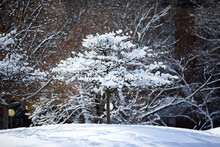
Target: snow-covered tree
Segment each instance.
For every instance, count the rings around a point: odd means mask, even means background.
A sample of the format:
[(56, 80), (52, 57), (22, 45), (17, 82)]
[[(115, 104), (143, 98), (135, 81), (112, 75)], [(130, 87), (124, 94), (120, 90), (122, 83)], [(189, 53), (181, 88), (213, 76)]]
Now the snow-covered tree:
[(178, 97), (179, 101), (173, 104), (173, 106), (159, 113), (162, 120), (167, 120), (170, 118), (174, 118), (179, 121), (177, 125), (186, 127), (186, 126), (182, 125), (181, 121), (187, 122), (187, 126), (194, 129), (207, 129), (217, 127), (219, 123), (218, 118), (220, 117), (219, 106), (219, 65), (220, 58), (219, 53), (219, 25), (219, 13), (217, 12), (218, 6), (211, 1), (203, 2), (199, 4), (194, 1), (190, 1), (194, 4), (196, 11), (189, 11), (185, 17), (189, 17), (188, 24), (193, 23), (189, 29), (185, 31), (191, 32), (190, 36), (195, 38), (193, 43), (187, 53), (179, 57), (179, 59), (175, 58), (175, 54), (171, 54), (165, 57), (167, 62), (169, 62), (169, 65), (175, 69), (175, 73), (180, 79), (177, 83), (175, 87), (170, 87), (166, 89), (162, 95), (170, 96), (174, 96)]
[(0, 98), (2, 113), (2, 127), (7, 129), (8, 125), (8, 109), (18, 105), (22, 104), (27, 100), (31, 98), (32, 98), (44, 88), (51, 80), (50, 80), (44, 84), (42, 84), (42, 87), (37, 90), (33, 93), (28, 93), (24, 91), (32, 91), (31, 87), (34, 88), (34, 84), (36, 87), (36, 82), (40, 80), (44, 81), (46, 78), (48, 74), (48, 72), (41, 72), (40, 69), (36, 68), (35, 69), (33, 65), (29, 58), (25, 52), (17, 43), (18, 39), (14, 36), (18, 33), (14, 30), (6, 34), (0, 34), (0, 43), (1, 53), (3, 53), (0, 62), (0, 78), (1, 82), (0, 87), (1, 89), (0, 94)]
[[(181, 28), (188, 33), (185, 38), (181, 35), (178, 39), (178, 32), (176, 32), (177, 39), (181, 42), (188, 37), (194, 38), (192, 44), (185, 43), (187, 44), (181, 43), (184, 47), (180, 47), (177, 42), (175, 49), (177, 51), (163, 56), (164, 62), (170, 65), (174, 69), (173, 72), (179, 77), (179, 81), (177, 81), (175, 86), (165, 88), (159, 93), (158, 98), (165, 97), (162, 99), (167, 101), (159, 108), (142, 115), (142, 119), (155, 111), (158, 116), (158, 121), (151, 120), (153, 123), (161, 121), (161, 125), (170, 125), (168, 120), (171, 119), (176, 120), (176, 124), (172, 124), (175, 126), (186, 127), (196, 129), (206, 129), (218, 126), (219, 122), (218, 120), (219, 116), (219, 41), (219, 13), (215, 11), (218, 9), (218, 5), (214, 4), (213, 1), (202, 2), (199, 4), (192, 0), (190, 5), (193, 5), (196, 11), (189, 11), (184, 15), (183, 15), (190, 27), (188, 28)], [(175, 16), (175, 9), (177, 14), (179, 8), (175, 6), (171, 6), (172, 15), (171, 13), (166, 16)], [(177, 25), (179, 22), (172, 18), (166, 22), (171, 23), (175, 22)], [(142, 109), (149, 109), (148, 105)], [(181, 52), (179, 49), (186, 52), (181, 54)], [(172, 99), (176, 102), (170, 103)], [(179, 21), (182, 20), (180, 16)]]
[[(40, 30), (44, 28), (36, 22), (41, 13), (43, 6), (43, 1), (35, 1), (31, 2), (21, 1), (3, 1), (0, 5), (1, 12), (0, 39), (0, 102), (1, 114), (2, 118), (1, 127), (4, 129), (8, 128), (8, 109), (13, 108), (19, 105), (26, 105), (29, 100), (34, 98), (51, 82), (52, 78), (48, 75), (50, 66), (45, 66), (46, 62), (45, 59), (52, 54), (51, 50), (47, 50), (49, 46), (58, 35), (61, 31), (57, 31), (49, 32)], [(44, 35), (45, 37), (41, 37)]]
[[(215, 127), (219, 124), (218, 120), (220, 117), (219, 105), (220, 103), (219, 99), (220, 99), (219, 93), (220, 83), (220, 55), (219, 57), (220, 51), (220, 37), (219, 39), (220, 33), (220, 15), (219, 11), (215, 11), (220, 8), (218, 3), (217, 5), (215, 1), (210, 0), (201, 4), (195, 2), (197, 1), (193, 1), (197, 7), (197, 13), (190, 15), (195, 21), (195, 25), (193, 28), (192, 34), (195, 35), (196, 39), (194, 48), (194, 52), (191, 55), (195, 62), (197, 59), (195, 69), (197, 70), (200, 76), (196, 75), (194, 77), (200, 78), (200, 81), (193, 81), (192, 85), (197, 85), (193, 87), (198, 87), (198, 85), (206, 84), (198, 93), (194, 98), (194, 102), (192, 106), (194, 108), (194, 112), (197, 117), (195, 118), (197, 122), (195, 126), (196, 129), (207, 129)], [(193, 60), (189, 60), (189, 64), (193, 62)]]
[(111, 96), (113, 91), (117, 90), (117, 91), (125, 87), (153, 87), (162, 86), (168, 84), (172, 84), (172, 81), (178, 77), (167, 73), (159, 72), (167, 67), (161, 62), (153, 61), (155, 62), (150, 63), (152, 56), (155, 56), (157, 54), (147, 47), (138, 47), (132, 43), (129, 36), (119, 34), (123, 32), (120, 30), (116, 32), (117, 33), (112, 32), (100, 35), (98, 34), (94, 36), (90, 35), (85, 39), (84, 39), (82, 44), (85, 49), (87, 49), (84, 54), (80, 53), (76, 55), (73, 52), (72, 56), (61, 62), (53, 71), (59, 73), (57, 77), (58, 79), (63, 80), (69, 83), (76, 81), (81, 81), (89, 83), (93, 85), (92, 91), (98, 94), (101, 91), (101, 95), (105, 95), (106, 101), (106, 107), (107, 123), (110, 123), (110, 110)]

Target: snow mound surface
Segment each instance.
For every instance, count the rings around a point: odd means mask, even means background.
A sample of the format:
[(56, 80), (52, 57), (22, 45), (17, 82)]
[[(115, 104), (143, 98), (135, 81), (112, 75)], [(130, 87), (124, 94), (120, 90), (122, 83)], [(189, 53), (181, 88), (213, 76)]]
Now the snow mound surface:
[(185, 129), (171, 128), (167, 127), (147, 126), (139, 126), (131, 125), (133, 126), (119, 125), (102, 125), (80, 124), (67, 124), (63, 125), (54, 125), (37, 127), (27, 128), (23, 128), (4, 130), (0, 130), (0, 146), (3, 147), (69, 147), (88, 147), (92, 146), (97, 147), (208, 147), (220, 147), (220, 128), (214, 129), (207, 131), (197, 131)]

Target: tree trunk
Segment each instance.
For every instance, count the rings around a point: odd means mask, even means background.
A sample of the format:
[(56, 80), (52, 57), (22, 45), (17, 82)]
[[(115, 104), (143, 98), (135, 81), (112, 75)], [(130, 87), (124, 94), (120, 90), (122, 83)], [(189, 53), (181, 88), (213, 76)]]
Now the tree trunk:
[(8, 129), (8, 117), (9, 119), (8, 112), (8, 107), (2, 106), (2, 129)]
[(107, 98), (106, 104), (107, 118), (107, 124), (111, 124), (110, 115), (110, 90), (108, 89), (106, 90)]

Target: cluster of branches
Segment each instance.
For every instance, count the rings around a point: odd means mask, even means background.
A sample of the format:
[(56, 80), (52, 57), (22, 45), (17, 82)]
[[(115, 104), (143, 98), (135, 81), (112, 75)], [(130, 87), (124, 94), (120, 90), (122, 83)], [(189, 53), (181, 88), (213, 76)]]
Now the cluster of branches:
[(42, 12), (43, 8), (43, 1), (25, 1), (21, 0), (17, 1), (10, 1), (6, 0), (1, 2), (0, 7), (0, 19), (1, 21), (0, 28), (0, 93), (1, 123), (1, 128), (8, 128), (8, 111), (9, 109), (19, 105), (27, 105), (27, 101), (34, 98), (52, 81), (52, 76), (48, 73), (49, 68), (44, 67), (51, 64), (47, 60), (48, 56), (51, 54), (50, 45), (57, 38), (60, 33), (62, 29), (51, 32), (47, 32), (43, 26), (39, 24), (38, 19)]
[[(132, 21), (130, 26), (135, 26), (134, 29), (128, 27), (123, 30), (125, 34), (129, 30), (133, 30), (129, 33), (133, 38), (139, 47), (143, 47), (147, 44), (149, 48), (154, 49), (154, 54), (158, 48), (162, 55), (150, 58), (144, 64), (150, 64), (150, 62), (155, 61), (159, 63), (161, 59), (167, 66), (167, 69), (161, 72), (168, 72), (179, 77), (179, 79), (174, 85), (155, 87), (151, 86), (139, 87), (132, 86), (112, 88), (105, 88), (100, 91), (95, 90), (98, 85), (98, 89), (104, 84), (100, 81), (94, 85), (94, 81), (86, 81), (87, 85), (86, 93), (80, 93), (79, 96), (83, 96), (84, 100), (88, 99), (92, 102), (87, 104), (73, 103), (80, 105), (78, 112), (85, 112), (79, 117), (75, 117), (75, 123), (77, 118), (85, 118), (83, 122), (101, 123), (105, 122), (110, 123), (110, 117), (112, 123), (139, 124), (148, 124), (169, 125), (167, 119), (168, 118), (183, 118), (190, 122), (193, 125), (187, 126), (196, 129), (201, 129), (214, 128), (216, 119), (219, 117), (218, 105), (214, 105), (214, 109), (210, 106), (219, 102), (218, 92), (219, 74), (216, 69), (219, 67), (218, 62), (219, 55), (215, 53), (219, 48), (218, 43), (218, 39), (208, 39), (199, 33), (201, 29), (194, 27), (194, 35), (203, 40), (204, 45), (211, 43), (213, 47), (209, 48), (195, 45), (194, 50), (190, 55), (185, 55), (178, 59), (177, 59), (172, 51), (172, 45), (176, 43), (168, 41), (172, 37), (172, 33), (165, 37), (160, 37), (164, 33), (158, 34), (152, 32), (157, 32), (163, 25), (160, 20), (167, 17), (170, 6), (158, 12), (157, 5), (146, 10), (147, 2), (135, 16), (135, 21)], [(83, 54), (78, 57), (85, 57), (85, 63), (78, 67), (86, 66), (86, 74), (91, 74), (90, 76), (95, 74), (100, 75), (97, 68), (87, 65), (88, 53)], [(63, 69), (59, 71), (64, 72), (66, 77), (62, 80), (73, 81), (77, 78), (72, 66), (71, 67), (71, 71), (66, 72), (67, 66), (62, 67)], [(202, 15), (205, 17), (196, 23), (201, 27), (200, 23), (204, 21), (203, 29), (204, 28), (208, 29), (205, 32), (212, 30), (214, 25), (212, 25), (213, 21), (207, 20), (208, 16)], [(132, 7), (133, 3), (129, 1), (126, 5), (126, 10), (121, 19), (131, 18), (131, 13), (125, 13), (136, 11)], [(78, 62), (80, 58), (74, 59), (68, 58), (67, 62), (63, 60), (62, 64), (69, 63), (65, 65), (71, 65), (75, 66), (74, 63)], [(196, 67), (191, 66), (195, 61), (198, 72), (194, 73), (199, 75), (192, 75), (190, 79), (188, 77), (191, 69)], [(95, 47), (96, 50), (105, 50), (101, 44), (103, 42), (99, 41), (100, 45)], [(210, 65), (210, 63), (215, 63), (215, 68), (210, 68), (204, 66)], [(214, 37), (218, 37), (218, 32), (212, 32)], [(85, 46), (90, 50), (95, 51), (92, 46)], [(94, 60), (99, 59), (98, 54), (92, 59)], [(93, 44), (93, 45), (97, 43), (93, 42), (96, 39), (91, 39)], [(201, 15), (204, 12), (202, 11), (197, 15)], [(218, 23), (218, 18), (213, 19)], [(200, 79), (200, 81), (196, 80), (190, 80), (193, 79)], [(197, 40), (199, 44), (202, 40)], [(73, 58), (77, 54), (72, 54)], [(103, 57), (100, 61), (105, 61)], [(194, 15), (197, 19), (200, 17)], [(118, 87), (121, 83), (117, 83)], [(107, 38), (102, 40), (108, 40)]]
[[(55, 85), (49, 90), (48, 95), (43, 95), (33, 104), (34, 110), (30, 117), (33, 125), (81, 122), (86, 123), (113, 123), (170, 125), (167, 118), (183, 118), (192, 124), (189, 128), (200, 129), (206, 129), (215, 127), (219, 115), (219, 74), (219, 14), (208, 8), (203, 7), (195, 3), (198, 9), (198, 14), (190, 14), (195, 23), (191, 28), (192, 35), (196, 37), (195, 46), (191, 46), (193, 51), (179, 58), (175, 57), (175, 44), (177, 40), (173, 40), (175, 30), (163, 33), (165, 26), (162, 20), (168, 19), (171, 6), (162, 9), (156, 2), (136, 0), (114, 2), (88, 1), (74, 1), (73, 6), (78, 5), (80, 9), (74, 9), (73, 28), (72, 34), (65, 28), (66, 39), (73, 37), (73, 47), (82, 53), (71, 53), (67, 59), (58, 64), (57, 68), (53, 69), (53, 73), (49, 72), (53, 63), (47, 58), (54, 54), (50, 44), (60, 37), (64, 27), (55, 29), (51, 32), (46, 31), (45, 26), (37, 21), (41, 15), (45, 1), (4, 1), (0, 4), (1, 13), (0, 40), (0, 78), (1, 82), (0, 93), (0, 106), (2, 110), (2, 128), (8, 128), (8, 109), (21, 104), (25, 104), (29, 100), (35, 97), (52, 81), (52, 74), (58, 73), (57, 77), (68, 85), (77, 86), (60, 91), (65, 97), (58, 95), (54, 90)], [(60, 44), (69, 44), (68, 49), (72, 45), (61, 40)], [(89, 36), (84, 39), (87, 34), (94, 34)], [(136, 79), (146, 79), (141, 82)], [(97, 26), (97, 22), (104, 26)], [(95, 18), (89, 21), (88, 17)], [(88, 5), (93, 7), (87, 9)], [(95, 34), (100, 32), (102, 35)]]

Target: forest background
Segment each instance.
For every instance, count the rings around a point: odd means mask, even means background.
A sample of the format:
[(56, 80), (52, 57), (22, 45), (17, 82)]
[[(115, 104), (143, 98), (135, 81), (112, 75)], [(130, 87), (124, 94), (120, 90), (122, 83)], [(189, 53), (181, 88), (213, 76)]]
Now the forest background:
[[(30, 1), (18, 0), (14, 1), (4, 0), (0, 4), (0, 88), (1, 128), (16, 127), (28, 125), (38, 125), (64, 123), (105, 123), (128, 124), (149, 124), (182, 127), (194, 129), (207, 129), (220, 126), (219, 119), (220, 115), (219, 84), (220, 74), (219, 70), (220, 26), (219, 2), (215, 0), (206, 1), (202, 0), (172, 0), (168, 2), (162, 0), (154, 1), (136, 0), (120, 1), (112, 0), (107, 1), (99, 0), (76, 0), (72, 1), (64, 0), (49, 1), (40, 0)], [(157, 86), (133, 87), (124, 87), (120, 89), (113, 89), (109, 92), (98, 92), (94, 90), (94, 85), (89, 82), (77, 80), (69, 82), (59, 80), (53, 70), (59, 65), (60, 61), (64, 61), (69, 58), (73, 58), (80, 53), (84, 54), (91, 49), (82, 45), (88, 35), (100, 36), (98, 35), (118, 31), (122, 32), (118, 36), (127, 36), (139, 48), (147, 47), (148, 51), (155, 55), (149, 58), (149, 54), (144, 59), (138, 60), (147, 66), (163, 63), (167, 68), (155, 68), (151, 71), (156, 75), (157, 71), (179, 77), (170, 84)], [(16, 112), (12, 119), (8, 115), (8, 109), (14, 109)], [(27, 114), (31, 122), (26, 119)]]

